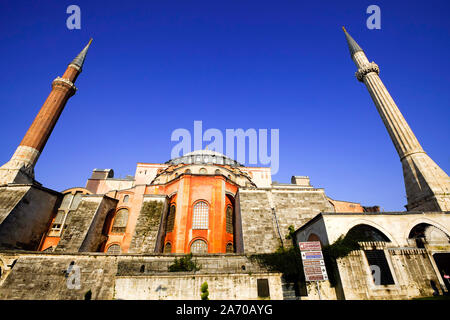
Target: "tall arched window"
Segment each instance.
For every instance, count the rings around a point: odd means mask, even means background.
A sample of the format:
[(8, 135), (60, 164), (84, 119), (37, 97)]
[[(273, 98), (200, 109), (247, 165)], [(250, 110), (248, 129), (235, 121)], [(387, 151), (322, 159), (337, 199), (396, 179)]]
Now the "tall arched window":
[(195, 240), (191, 245), (191, 253), (207, 253), (208, 251), (208, 247), (207, 243), (203, 240), (202, 240), (198, 239), (200, 240)]
[(113, 226), (111, 231), (117, 233), (121, 233), (125, 232), (128, 220), (128, 209), (123, 208), (118, 211), (117, 212), (115, 217), (114, 220)]
[(121, 252), (121, 248), (118, 244), (114, 244), (110, 246), (109, 246), (107, 250), (107, 253), (114, 254), (120, 254)]
[(175, 215), (176, 211), (176, 207), (175, 205), (171, 205), (169, 211), (168, 218), (167, 216), (166, 232), (172, 232), (174, 227)]
[(207, 203), (203, 201), (199, 201), (201, 202), (196, 203), (193, 208), (193, 218), (192, 229), (208, 229), (209, 227), (209, 207)]
[(125, 203), (129, 201), (129, 195), (125, 195), (123, 198), (123, 202)]
[(233, 233), (233, 210), (231, 206), (227, 206), (226, 213), (226, 232), (229, 233)]

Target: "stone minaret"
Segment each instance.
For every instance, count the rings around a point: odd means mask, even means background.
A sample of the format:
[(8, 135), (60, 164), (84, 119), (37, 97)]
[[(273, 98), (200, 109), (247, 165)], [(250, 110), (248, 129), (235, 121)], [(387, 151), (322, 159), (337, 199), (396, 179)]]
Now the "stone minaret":
[(364, 52), (351, 36), (347, 32), (343, 27), (350, 51), (351, 57), (358, 69), (356, 73), (356, 78), (365, 84), (372, 98), (390, 136), (399, 155), (402, 164), (407, 198), (407, 203), (406, 207), (408, 211), (450, 211), (450, 178), (424, 151), (379, 76), (379, 66), (373, 62), (369, 62)]
[(69, 98), (74, 95), (77, 89), (74, 84), (81, 71), (89, 47), (92, 41), (92, 38), (84, 49), (78, 55), (68, 66), (62, 77), (57, 77), (52, 83), (52, 90), (25, 135), (23, 139), (10, 160), (0, 168), (0, 185), (13, 183), (26, 184), (35, 183), (34, 176), (34, 167), (51, 133)]

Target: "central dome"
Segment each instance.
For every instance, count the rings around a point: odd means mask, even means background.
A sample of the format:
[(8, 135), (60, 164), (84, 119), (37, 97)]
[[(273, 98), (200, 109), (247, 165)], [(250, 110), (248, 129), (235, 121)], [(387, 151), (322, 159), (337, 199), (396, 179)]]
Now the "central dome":
[(197, 151), (190, 152), (180, 157), (174, 158), (165, 163), (176, 165), (181, 164), (208, 164), (229, 165), (235, 167), (243, 166), (236, 161), (228, 157), (221, 153), (215, 151), (209, 150), (195, 150)]

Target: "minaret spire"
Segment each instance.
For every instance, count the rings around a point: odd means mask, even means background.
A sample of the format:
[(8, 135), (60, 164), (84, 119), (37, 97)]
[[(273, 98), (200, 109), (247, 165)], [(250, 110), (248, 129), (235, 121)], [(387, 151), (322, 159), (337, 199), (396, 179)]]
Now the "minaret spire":
[(352, 58), (358, 69), (355, 75), (359, 81), (365, 84), (372, 98), (399, 155), (402, 166), (408, 203), (406, 207), (408, 211), (414, 210), (427, 211), (450, 211), (450, 179), (446, 173), (428, 156), (422, 148), (413, 132), (404, 118), (379, 76), (379, 66), (373, 62), (370, 63), (364, 52), (343, 27)]
[(349, 49), (351, 56), (353, 56), (356, 52), (363, 51), (356, 41), (354, 40), (346, 30), (344, 26), (342, 28), (345, 34)]
[(62, 77), (57, 77), (52, 83), (52, 90), (40, 110), (12, 157), (7, 163), (0, 168), (0, 185), (15, 183), (35, 183), (34, 176), (34, 167), (39, 157), (43, 150), (48, 139), (68, 100), (77, 90), (74, 84), (76, 79), (80, 73), (89, 47), (92, 41), (92, 38), (88, 44), (69, 65)]
[(80, 68), (82, 68), (87, 54), (89, 48), (92, 42), (92, 38), (91, 38), (88, 43), (85, 47), (74, 59), (71, 63), (72, 64), (79, 67)]

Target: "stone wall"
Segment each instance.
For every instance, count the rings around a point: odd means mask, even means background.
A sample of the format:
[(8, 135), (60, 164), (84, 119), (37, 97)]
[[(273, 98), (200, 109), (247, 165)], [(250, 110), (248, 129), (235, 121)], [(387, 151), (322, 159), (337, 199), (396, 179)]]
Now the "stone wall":
[(269, 289), (270, 299), (275, 300), (282, 300), (281, 282), (279, 274), (267, 273), (263, 274), (224, 274), (206, 275), (202, 274), (198, 275), (171, 275), (167, 274), (163, 275), (143, 277), (118, 277), (116, 281), (115, 294), (115, 299), (140, 299), (163, 300), (199, 300), (201, 295), (200, 287), (206, 281), (208, 285), (209, 300), (258, 300), (257, 279), (267, 279), (269, 283)]
[(321, 212), (333, 212), (334, 208), (327, 199), (322, 189), (306, 188), (291, 188), (289, 189), (253, 190), (240, 190), (239, 194), (240, 204), (240, 211), (244, 248), (244, 253), (269, 253), (275, 251), (282, 243), (289, 246), (292, 242), (284, 237), (289, 233), (288, 229), (290, 225), (294, 225), (294, 230), (300, 227), (312, 218)]
[(137, 220), (129, 251), (131, 253), (153, 253), (162, 251), (162, 239), (164, 235), (164, 221), (167, 214), (167, 202), (165, 196), (151, 195), (145, 195), (142, 204), (141, 210)]
[(12, 185), (14, 186), (0, 187), (0, 246), (4, 248), (12, 248), (30, 250), (34, 250), (39, 246), (42, 236), (47, 230), (52, 216), (62, 196), (61, 194), (55, 191), (41, 187), (32, 185)]
[[(0, 287), (0, 299), (22, 299), (51, 300), (55, 299), (74, 300), (84, 299), (85, 294), (90, 290), (92, 293), (92, 299), (112, 299), (114, 292), (114, 276), (117, 271), (117, 257), (113, 256), (66, 255), (59, 255), (54, 253), (40, 254), (41, 253), (17, 255), (0, 253), (0, 259), (4, 260), (9, 259), (15, 259), (16, 261), (14, 265), (8, 273), (2, 276), (3, 281)], [(66, 284), (73, 279), (75, 269), (66, 277), (66, 273), (72, 261), (74, 261), (73, 268), (79, 268), (80, 274), (80, 287), (77, 288)]]
[(88, 251), (95, 252), (101, 241), (102, 229), (107, 213), (116, 206), (117, 200), (104, 196), (85, 195), (76, 210), (69, 212), (61, 238), (55, 250), (57, 252), (79, 252)]
[[(200, 287), (203, 282), (208, 282), (210, 295), (210, 299), (257, 299), (257, 279), (269, 279), (270, 299), (282, 299), (280, 274), (268, 271), (251, 262), (246, 256), (217, 254), (193, 256), (202, 269), (196, 272), (168, 272), (168, 266), (174, 262), (175, 255), (112, 255), (97, 253), (60, 254), (56, 253), (26, 252), (19, 254), (15, 252), (0, 252), (0, 263), (4, 271), (0, 279), (0, 299), (51, 299), (76, 300), (84, 299), (89, 290), (92, 294), (92, 299), (200, 299)], [(78, 270), (80, 276), (79, 287), (73, 279)]]
[(351, 300), (410, 299), (416, 297), (422, 297), (432, 296), (434, 291), (430, 284), (430, 280), (434, 281), (439, 287), (439, 281), (426, 252), (424, 249), (411, 249), (389, 248), (384, 250), (395, 284), (389, 285), (376, 285), (371, 275), (372, 271), (362, 250), (353, 251), (346, 257), (338, 259), (338, 266), (342, 287), (346, 300)]

